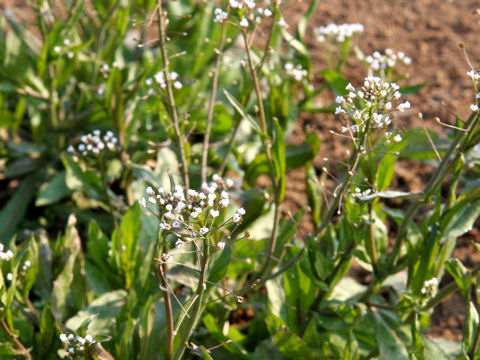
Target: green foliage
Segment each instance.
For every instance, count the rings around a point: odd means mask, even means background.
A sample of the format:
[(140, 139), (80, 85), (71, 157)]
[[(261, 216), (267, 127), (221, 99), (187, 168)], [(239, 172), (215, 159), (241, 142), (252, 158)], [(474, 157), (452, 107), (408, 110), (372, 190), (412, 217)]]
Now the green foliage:
[[(374, 69), (354, 42), (354, 34), (341, 40), (331, 34), (320, 40), (329, 66), (319, 69), (306, 42), (310, 19), (320, 2), (312, 0), (296, 29), (282, 27), (283, 8), (275, 2), (261, 11), (230, 3), (226, 21), (213, 21), (225, 4), (185, 0), (167, 2), (75, 0), (61, 2), (66, 12), (54, 17), (49, 2), (33, 2), (31, 10), (35, 20), (28, 24), (19, 22), (9, 10), (0, 16), (0, 183), (3, 187), (0, 223), (0, 357), (35, 359), (78, 358), (97, 359), (352, 359), (476, 359), (480, 354), (478, 287), (480, 270), (452, 257), (458, 239), (473, 229), (480, 215), (478, 143), (480, 132), (476, 110), (465, 122), (458, 118), (446, 136), (422, 129), (398, 130), (393, 112), (409, 106), (397, 98), (418, 93), (426, 84), (408, 84), (400, 66)], [(298, 120), (307, 111), (321, 121), (324, 113), (336, 113), (341, 135), (351, 141), (347, 159), (318, 159), (322, 136), (306, 126), (303, 142), (290, 141)], [(452, 347), (428, 335), (432, 310), (454, 291), (462, 295), (467, 307), (463, 340)], [(397, 159), (431, 165), (435, 170), (420, 193), (395, 188)], [(378, 74), (355, 89), (343, 70), (353, 50), (367, 68), (365, 74)], [(289, 191), (292, 169), (305, 174), (305, 196)], [(368, 273), (366, 284), (349, 275), (352, 268)], [(306, 203), (294, 212), (289, 204), (306, 198)], [(262, 41), (256, 41), (257, 21), (261, 22)], [(334, 103), (317, 101), (337, 97)]]

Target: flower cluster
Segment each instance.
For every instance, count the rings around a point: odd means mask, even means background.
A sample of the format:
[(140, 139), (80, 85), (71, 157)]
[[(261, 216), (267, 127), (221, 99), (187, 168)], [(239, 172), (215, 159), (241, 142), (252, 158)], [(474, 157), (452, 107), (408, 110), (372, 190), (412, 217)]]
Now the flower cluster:
[[(392, 119), (391, 114), (394, 110), (392, 100), (398, 100), (401, 96), (398, 84), (387, 82), (378, 77), (368, 76), (365, 80), (363, 85), (360, 89), (356, 89), (352, 84), (348, 84), (346, 88), (349, 92), (345, 97), (338, 96), (336, 101), (339, 105), (336, 109), (335, 114), (345, 114), (353, 121), (353, 125), (342, 127), (342, 132), (350, 131), (353, 133), (364, 131), (366, 125), (369, 121), (371, 128), (383, 128), (389, 125)], [(396, 111), (403, 112), (410, 108), (410, 103), (407, 101), (396, 106)]]
[[(249, 28), (249, 20), (256, 23), (261, 23), (263, 18), (267, 18), (272, 16), (273, 14), (272, 10), (268, 9), (260, 8), (260, 7), (255, 9), (256, 6), (256, 2), (249, 0), (229, 0), (229, 9), (234, 10), (240, 11), (241, 19), (240, 17), (239, 25), (244, 28)], [(216, 8), (214, 11), (214, 22), (218, 23), (222, 23), (227, 20), (228, 16), (227, 12), (220, 8)], [(254, 9), (256, 11), (256, 15), (254, 12)]]
[(363, 191), (358, 187), (357, 187), (351, 192), (351, 196), (354, 198), (359, 198), (370, 195), (372, 192), (372, 190), (371, 189), (367, 189)]
[(219, 23), (221, 23), (225, 21), (228, 17), (228, 13), (224, 11), (220, 8), (216, 8), (214, 11), (215, 19), (214, 17), (214, 22)]
[[(160, 209), (160, 228), (165, 231), (170, 231), (178, 237), (176, 247), (181, 247), (186, 243), (193, 241), (195, 238), (202, 237), (211, 231), (216, 218), (220, 215), (220, 211), (228, 207), (230, 200), (226, 189), (233, 186), (233, 181), (229, 179), (224, 180), (219, 176), (215, 174), (212, 178), (212, 182), (208, 184), (203, 184), (200, 193), (192, 189), (185, 190), (183, 186), (177, 185), (172, 192), (168, 192), (161, 188), (155, 190), (151, 187), (146, 188), (147, 197), (142, 198), (139, 202), (142, 207), (147, 208), (149, 204), (158, 205)], [(241, 222), (245, 213), (244, 208), (238, 208), (231, 219), (223, 224), (224, 225), (229, 222), (237, 224)], [(218, 246), (222, 249), (225, 245), (222, 246), (219, 242)]]
[(249, 0), (230, 0), (229, 2), (229, 6), (233, 9), (237, 9), (239, 10), (244, 8), (251, 9), (255, 8), (256, 4), (255, 1)]
[(411, 63), (411, 58), (407, 56), (402, 52), (394, 53), (392, 49), (387, 48), (385, 51), (385, 54), (381, 54), (380, 52), (376, 51), (371, 55), (365, 57), (365, 61), (369, 64), (369, 68), (373, 71), (383, 71), (389, 68), (393, 68), (397, 65), (401, 63), (408, 65)]
[(76, 149), (71, 145), (67, 148), (67, 152), (74, 155), (79, 154), (83, 156), (93, 156), (95, 157), (104, 152), (108, 150), (113, 151), (118, 148), (118, 139), (114, 135), (113, 131), (108, 131), (101, 137), (101, 130), (94, 130), (93, 132), (86, 135), (81, 136), (79, 144)]
[(13, 252), (10, 250), (5, 251), (7, 252), (2, 251), (4, 250), (4, 245), (0, 243), (0, 260), (3, 260), (7, 261), (11, 260), (13, 257)]
[[(163, 89), (165, 89), (167, 85), (165, 78), (164, 71), (160, 71), (153, 75), (154, 80), (151, 78), (146, 78), (145, 82), (147, 86), (152, 86), (155, 80), (156, 83)], [(180, 75), (176, 72), (170, 72), (169, 74), (169, 78), (173, 83), (173, 87), (178, 90), (180, 90), (183, 86), (183, 84), (178, 80)], [(149, 89), (148, 94), (150, 95), (154, 92), (153, 88)]]
[(334, 24), (330, 24), (326, 26), (319, 27), (314, 29), (314, 34), (318, 42), (322, 42), (329, 41), (338, 43), (342, 43), (360, 33), (364, 31), (364, 26), (361, 24), (350, 24), (346, 23), (341, 25)]
[(293, 77), (296, 81), (300, 81), (308, 76), (308, 71), (302, 68), (299, 64), (295, 66), (291, 63), (287, 62), (284, 67), (287, 74), (288, 75)]
[(475, 83), (479, 81), (480, 79), (480, 73), (474, 70), (470, 70), (472, 71), (467, 72), (467, 76), (469, 76)]
[(421, 290), (421, 294), (429, 298), (434, 296), (437, 290), (438, 283), (438, 279), (434, 277), (435, 278), (425, 281), (424, 285)]
[(76, 336), (72, 334), (67, 335), (63, 333), (59, 335), (61, 342), (64, 344), (67, 355), (71, 357), (82, 357), (82, 358), (88, 354), (88, 350), (90, 345), (94, 344), (96, 342), (91, 335), (87, 334), (84, 338), (80, 336)]

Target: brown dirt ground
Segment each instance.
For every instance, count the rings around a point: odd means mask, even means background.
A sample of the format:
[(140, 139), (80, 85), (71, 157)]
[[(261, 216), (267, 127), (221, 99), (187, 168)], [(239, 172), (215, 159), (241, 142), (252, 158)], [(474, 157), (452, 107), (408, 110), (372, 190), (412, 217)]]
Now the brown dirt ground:
[[(480, 20), (473, 12), (479, 4), (476, 0), (398, 0), (394, 1), (376, 0), (363, 1), (357, 0), (321, 0), (311, 22), (310, 28), (331, 23), (362, 23), (365, 27), (365, 32), (357, 37), (356, 43), (366, 55), (376, 50), (383, 52), (387, 47), (397, 51), (403, 51), (412, 58), (412, 64), (407, 68), (411, 78), (406, 81), (412, 84), (426, 82), (426, 86), (420, 93), (409, 98), (413, 108), (410, 113), (396, 120), (399, 128), (427, 127), (439, 131), (443, 131), (432, 119), (438, 115), (444, 122), (451, 123), (456, 113), (464, 119), (469, 113), (469, 106), (473, 101), (472, 86), (465, 73), (470, 69), (458, 44), (463, 43), (475, 67), (480, 64), (480, 49), (477, 45)], [(338, 129), (338, 122), (333, 116), (301, 114), (290, 140), (293, 145), (303, 142), (305, 126), (309, 126), (320, 134), (323, 141), (321, 152), (315, 164), (319, 167), (323, 166), (322, 157), (341, 159), (345, 157), (346, 143), (328, 133), (330, 129)], [(454, 296), (439, 306), (432, 319), (432, 335), (452, 339), (460, 339), (462, 333), (465, 307), (460, 297)], [(287, 202), (285, 210), (294, 212), (307, 204), (303, 170), (289, 172), (287, 186)], [(412, 190), (420, 190), (428, 172), (419, 164), (399, 164), (397, 171), (397, 183), (402, 183)], [(454, 254), (470, 267), (480, 263), (480, 255), (474, 251), (470, 241), (479, 239), (479, 229), (474, 229), (468, 236), (460, 240)], [(307, 0), (284, 1), (284, 14), (291, 31), (309, 5)], [(0, 0), (0, 10), (12, 8), (20, 19), (31, 19), (31, 11), (25, 0)], [(355, 84), (359, 84), (365, 75), (365, 70), (358, 60), (352, 59), (345, 68), (344, 74)], [(309, 32), (308, 42), (317, 71), (325, 67), (326, 62), (321, 47)], [(304, 222), (300, 230), (307, 232), (312, 229)], [(423, 112), (423, 120), (418, 119), (417, 112)]]

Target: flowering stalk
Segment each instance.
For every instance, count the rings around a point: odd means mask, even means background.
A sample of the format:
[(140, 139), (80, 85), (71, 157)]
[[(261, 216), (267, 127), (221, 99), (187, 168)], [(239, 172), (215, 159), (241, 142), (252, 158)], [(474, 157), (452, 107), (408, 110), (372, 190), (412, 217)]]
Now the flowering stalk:
[(207, 179), (207, 165), (208, 153), (211, 129), (212, 125), (213, 113), (215, 102), (218, 85), (219, 74), (223, 51), (226, 35), (226, 21), (221, 22), (221, 37), (219, 47), (216, 51), (217, 55), (215, 66), (213, 71), (213, 75), (212, 88), (209, 100), (207, 113), (206, 126), (204, 137), (202, 153), (201, 172), (202, 183), (206, 183)]
[(163, 9), (161, 0), (157, 0), (157, 7), (158, 21), (159, 41), (163, 66), (163, 72), (166, 85), (168, 109), (170, 115), (173, 122), (174, 131), (179, 149), (179, 155), (182, 166), (181, 167), (181, 171), (185, 188), (189, 189), (189, 175), (187, 159), (186, 157), (184, 143), (184, 137), (180, 129), (179, 119), (175, 102), (175, 99), (173, 94), (172, 83), (169, 72), (169, 63), (166, 45), (167, 40), (166, 33), (166, 14)]
[(188, 343), (189, 338), (193, 332), (194, 328), (198, 321), (199, 316), (203, 305), (203, 298), (204, 292), (206, 288), (206, 279), (209, 256), (209, 247), (210, 249), (208, 238), (210, 237), (205, 237), (203, 243), (203, 253), (199, 280), (196, 292), (195, 303), (191, 313), (190, 318), (183, 332), (179, 347), (175, 353), (173, 360), (178, 360), (182, 357)]
[[(271, 152), (271, 136), (262, 139), (267, 159), (274, 196), (274, 220), (273, 227), (266, 256), (266, 260), (257, 277), (261, 278), (265, 273), (267, 271), (271, 261), (271, 258), (275, 249), (276, 245), (280, 216), (281, 208), (281, 203), (279, 198), (279, 194), (277, 180), (275, 176), (272, 153)], [(246, 30), (242, 29), (243, 38), (248, 60), (248, 64), (251, 72), (259, 109), (260, 119), (260, 126), (263, 133), (268, 134), (266, 119), (259, 82), (256, 69), (252, 57)]]

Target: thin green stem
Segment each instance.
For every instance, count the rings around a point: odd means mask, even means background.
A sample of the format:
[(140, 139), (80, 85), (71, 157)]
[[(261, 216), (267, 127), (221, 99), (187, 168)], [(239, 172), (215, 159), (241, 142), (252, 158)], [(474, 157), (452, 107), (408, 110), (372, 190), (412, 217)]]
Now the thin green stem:
[(161, 0), (157, 0), (157, 5), (159, 41), (163, 66), (163, 72), (166, 85), (168, 110), (167, 110), (172, 120), (176, 139), (179, 150), (179, 155), (181, 163), (181, 172), (184, 184), (186, 190), (189, 189), (189, 172), (184, 143), (184, 137), (180, 129), (180, 124), (173, 91), (172, 83), (169, 72), (169, 61), (166, 44), (167, 40), (166, 31), (166, 14), (163, 9)]
[(216, 51), (217, 55), (215, 66), (213, 71), (213, 75), (212, 88), (209, 100), (207, 113), (206, 126), (204, 137), (202, 153), (201, 169), (201, 173), (202, 183), (206, 183), (207, 179), (207, 168), (208, 152), (210, 140), (210, 136), (212, 125), (213, 113), (217, 91), (220, 68), (222, 58), (226, 35), (226, 22), (224, 21), (221, 25), (221, 37), (219, 47)]
[(193, 306), (192, 312), (188, 322), (184, 330), (183, 331), (181, 340), (179, 346), (174, 355), (173, 360), (179, 360), (183, 355), (188, 344), (189, 339), (193, 332), (198, 320), (203, 304), (203, 297), (206, 287), (206, 283), (208, 263), (209, 258), (210, 254), (210, 249), (208, 237), (203, 238), (203, 253), (202, 258), (201, 269), (197, 287), (195, 304)]
[(369, 229), (369, 233), (368, 240), (366, 248), (369, 254), (373, 269), (376, 274), (378, 269), (377, 266), (377, 257), (376, 253), (375, 234), (374, 230), (375, 228), (374, 223), (374, 219), (373, 215), (374, 215), (373, 205), (371, 202), (369, 205), (369, 222), (370, 220)]
[[(266, 256), (266, 260), (261, 269), (257, 277), (262, 277), (268, 269), (270, 265), (273, 253), (274, 253), (276, 246), (281, 208), (277, 180), (275, 174), (273, 159), (271, 149), (271, 135), (262, 139), (265, 150), (274, 196), (274, 222)], [(251, 73), (258, 104), (260, 119), (260, 128), (264, 134), (269, 135), (268, 131), (265, 113), (260, 86), (260, 84), (255, 66), (253, 60), (247, 36), (247, 31), (243, 28), (242, 33), (248, 61), (248, 65)]]

